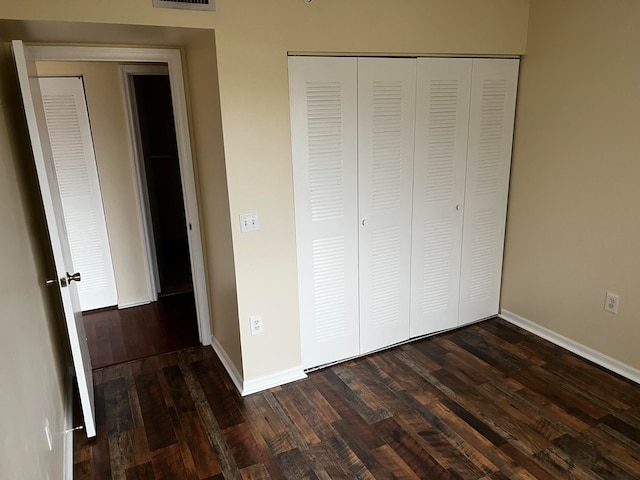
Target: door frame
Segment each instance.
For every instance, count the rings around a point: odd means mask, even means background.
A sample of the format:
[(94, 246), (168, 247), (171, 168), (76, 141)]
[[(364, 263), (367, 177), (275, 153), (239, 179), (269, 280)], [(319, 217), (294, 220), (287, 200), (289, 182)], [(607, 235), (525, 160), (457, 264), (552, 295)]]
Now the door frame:
[(149, 290), (149, 298), (153, 301), (157, 301), (161, 286), (160, 282), (155, 243), (155, 233), (153, 228), (145, 165), (139, 121), (139, 116), (133, 82), (133, 77), (137, 75), (169, 75), (169, 71), (166, 65), (138, 65), (120, 65), (124, 96), (133, 160), (136, 192), (142, 227), (147, 270), (147, 278)]
[[(154, 64), (166, 64), (169, 75), (173, 108), (186, 219), (193, 282), (200, 341), (204, 345), (211, 345), (210, 311), (205, 269), (203, 244), (202, 240), (191, 145), (183, 71), (182, 56), (179, 49), (169, 49), (129, 47), (79, 46), (38, 45), (25, 45), (24, 49), (29, 51), (35, 61), (73, 61)], [(148, 284), (150, 291), (153, 284)]]

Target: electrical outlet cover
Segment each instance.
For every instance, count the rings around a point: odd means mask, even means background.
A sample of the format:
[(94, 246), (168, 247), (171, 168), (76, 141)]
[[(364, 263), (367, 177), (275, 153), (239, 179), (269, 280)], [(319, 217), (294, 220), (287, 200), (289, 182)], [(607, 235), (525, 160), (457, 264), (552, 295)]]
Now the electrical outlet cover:
[(251, 335), (255, 335), (259, 334), (263, 332), (263, 320), (261, 315), (255, 315), (250, 317)]
[(613, 314), (617, 314), (619, 305), (619, 299), (620, 299), (619, 295), (609, 292), (607, 292), (604, 308), (604, 310)]

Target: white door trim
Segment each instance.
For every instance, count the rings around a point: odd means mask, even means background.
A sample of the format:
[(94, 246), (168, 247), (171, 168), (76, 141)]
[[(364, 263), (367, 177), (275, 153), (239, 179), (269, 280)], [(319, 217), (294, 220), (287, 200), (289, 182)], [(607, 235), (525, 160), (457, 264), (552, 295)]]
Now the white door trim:
[(130, 145), (133, 158), (133, 170), (136, 181), (135, 185), (138, 202), (140, 223), (141, 222), (146, 261), (148, 293), (150, 301), (157, 301), (160, 288), (160, 283), (153, 229), (144, 160), (136, 99), (133, 86), (133, 75), (169, 75), (169, 71), (166, 65), (121, 65), (120, 69), (122, 77), (125, 105), (129, 130)]
[(211, 345), (211, 336), (208, 291), (205, 273), (204, 253), (202, 241), (189, 129), (181, 53), (179, 49), (136, 48), (118, 47), (85, 46), (24, 45), (36, 61), (99, 61), (123, 63), (167, 64), (170, 80), (179, 157), (186, 218), (188, 223), (187, 227), (200, 340), (203, 345)]

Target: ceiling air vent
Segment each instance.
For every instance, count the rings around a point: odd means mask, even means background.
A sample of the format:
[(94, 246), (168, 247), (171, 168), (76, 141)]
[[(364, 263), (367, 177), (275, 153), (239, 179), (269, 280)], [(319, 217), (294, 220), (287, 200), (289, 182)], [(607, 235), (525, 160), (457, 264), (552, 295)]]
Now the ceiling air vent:
[(215, 0), (153, 0), (153, 6), (157, 8), (172, 8), (177, 9), (200, 10), (215, 10)]

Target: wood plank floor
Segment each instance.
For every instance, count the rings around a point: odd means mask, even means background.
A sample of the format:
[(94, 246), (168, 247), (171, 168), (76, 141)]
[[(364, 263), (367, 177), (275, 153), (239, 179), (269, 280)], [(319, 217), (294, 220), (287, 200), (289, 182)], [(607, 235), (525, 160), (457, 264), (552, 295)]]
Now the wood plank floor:
[(75, 433), (75, 479), (86, 479), (384, 479), (561, 479), (640, 479), (640, 387), (501, 320), (495, 319), (311, 373), (308, 379), (241, 399), (211, 349), (198, 347), (97, 370), (95, 374), (98, 437), (89, 443), (82, 433)]
[(197, 320), (193, 291), (176, 295), (162, 297), (156, 302), (140, 306), (122, 309), (106, 309), (83, 313), (83, 319), (93, 368), (99, 368), (159, 354), (175, 351), (199, 344)]

